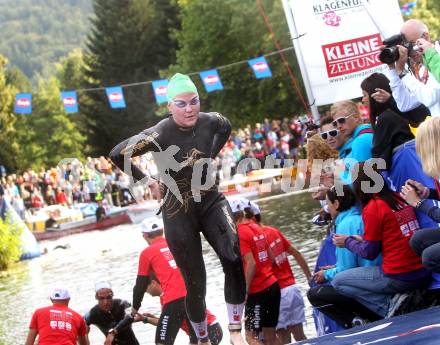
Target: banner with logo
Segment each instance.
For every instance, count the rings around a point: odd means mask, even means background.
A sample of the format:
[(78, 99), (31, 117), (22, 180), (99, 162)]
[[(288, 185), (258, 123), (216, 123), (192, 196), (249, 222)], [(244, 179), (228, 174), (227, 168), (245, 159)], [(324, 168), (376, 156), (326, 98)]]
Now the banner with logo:
[(267, 78), (272, 76), (271, 70), (264, 56), (256, 58), (255, 58), (248, 61), (248, 63), (252, 69), (257, 79)]
[(161, 80), (157, 80), (152, 82), (152, 86), (156, 101), (159, 104), (168, 102), (167, 101), (167, 91), (168, 81), (167, 79), (163, 79)]
[(18, 114), (31, 114), (32, 112), (32, 94), (28, 93), (17, 93), (15, 99), (14, 108), (14, 112)]
[(61, 97), (64, 107), (65, 111), (68, 113), (74, 113), (78, 112), (78, 104), (76, 91), (63, 91), (65, 92), (61, 92)]
[(125, 108), (126, 106), (122, 89), (122, 87), (108, 87), (110, 88), (106, 88), (106, 92), (109, 102), (110, 106), (113, 108)]
[(317, 105), (324, 105), (343, 100), (361, 97), (360, 82), (374, 72), (383, 72), (387, 67), (378, 60), (379, 50), (383, 39), (400, 32), (400, 28), (403, 23), (399, 5), (397, 0), (310, 0), (289, 0), (289, 5), (298, 36), (298, 45), (297, 54), (302, 54), (304, 62), (302, 72), (307, 74), (312, 92), (312, 96)]
[(204, 71), (200, 72), (200, 76), (205, 87), (207, 92), (212, 92), (218, 90), (223, 90), (223, 86), (218, 73), (216, 69), (211, 69)]

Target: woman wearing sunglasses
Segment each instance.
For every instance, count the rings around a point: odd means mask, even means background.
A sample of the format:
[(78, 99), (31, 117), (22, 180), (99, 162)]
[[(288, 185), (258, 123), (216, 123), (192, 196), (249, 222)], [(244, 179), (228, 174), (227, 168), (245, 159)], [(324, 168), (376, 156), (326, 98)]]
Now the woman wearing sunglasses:
[(334, 128), (338, 129), (341, 136), (345, 138), (346, 142), (344, 146), (344, 150), (349, 149), (349, 153), (344, 158), (350, 158), (355, 160), (358, 162), (362, 162), (372, 157), (371, 148), (372, 150), (373, 132), (370, 124), (362, 124), (362, 119), (357, 104), (351, 101), (341, 101), (343, 102), (338, 102), (332, 105), (331, 110), (331, 114), (333, 118), (333, 123)]
[[(207, 166), (196, 164), (202, 159), (207, 160), (215, 158), (228, 139), (231, 132), (231, 124), (226, 118), (217, 113), (200, 113), (200, 102), (196, 86), (189, 77), (178, 73), (170, 79), (167, 90), (168, 106), (171, 116), (161, 121), (156, 125), (117, 145), (110, 154), (112, 161), (123, 171), (138, 181), (149, 178), (129, 159), (151, 151), (158, 167), (161, 183), (166, 191), (162, 207), (162, 214), (165, 227), (165, 236), (170, 250), (183, 276), (187, 291), (185, 302), (187, 315), (201, 344), (208, 343), (205, 299), (206, 291), (206, 272), (202, 252), (201, 231), (218, 255), (225, 274), (225, 298), (227, 306), (231, 343), (236, 344), (244, 344), (241, 334), (241, 322), (246, 290), (243, 268), (238, 239), (230, 208), (226, 199), (217, 189), (214, 184), (209, 188), (201, 188), (209, 178)], [(193, 178), (193, 172), (201, 176), (197, 182)]]

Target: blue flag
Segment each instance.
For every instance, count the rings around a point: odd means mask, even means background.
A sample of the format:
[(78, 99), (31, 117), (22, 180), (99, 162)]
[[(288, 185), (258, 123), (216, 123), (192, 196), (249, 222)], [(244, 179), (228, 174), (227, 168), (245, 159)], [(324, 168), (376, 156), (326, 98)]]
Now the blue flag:
[(112, 87), (106, 88), (106, 92), (109, 102), (110, 106), (113, 108), (125, 108), (126, 106), (123, 93), (122, 87), (117, 86), (119, 87)]
[(216, 69), (212, 69), (206, 71), (200, 72), (200, 76), (202, 80), (207, 92), (210, 92), (223, 89), (223, 85), (222, 84), (218, 73)]
[(166, 103), (167, 101), (167, 91), (168, 81), (167, 79), (163, 79), (161, 80), (157, 80), (152, 82), (152, 86), (156, 100), (157, 104)]
[(32, 94), (28, 93), (17, 93), (15, 99), (14, 108), (14, 112), (18, 114), (31, 114), (32, 112)]
[(78, 112), (78, 107), (77, 96), (76, 91), (63, 91), (65, 92), (61, 92), (61, 97), (64, 107), (64, 108), (67, 113), (74, 113)]
[(247, 61), (254, 72), (257, 79), (266, 78), (271, 77), (272, 75), (270, 68), (264, 56), (256, 58)]

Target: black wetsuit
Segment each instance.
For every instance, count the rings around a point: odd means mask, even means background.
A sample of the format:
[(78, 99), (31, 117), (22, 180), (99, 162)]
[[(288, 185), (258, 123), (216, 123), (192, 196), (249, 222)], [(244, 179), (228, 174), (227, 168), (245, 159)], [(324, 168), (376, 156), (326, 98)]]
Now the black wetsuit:
[(118, 332), (112, 344), (119, 345), (140, 345), (132, 329), (133, 317), (125, 313), (125, 309), (131, 307), (130, 303), (124, 300), (117, 299), (113, 299), (113, 305), (111, 311), (108, 313), (100, 309), (98, 305), (96, 305), (84, 316), (87, 326), (93, 325), (97, 326), (106, 337), (109, 330), (113, 328)]
[[(202, 322), (205, 317), (206, 273), (202, 253), (200, 232), (202, 232), (219, 257), (225, 273), (225, 301), (231, 304), (240, 304), (244, 302), (245, 294), (245, 281), (237, 234), (228, 203), (223, 194), (219, 193), (215, 184), (208, 190), (200, 190), (200, 202), (195, 201), (191, 186), (194, 163), (201, 158), (215, 158), (229, 137), (231, 130), (230, 122), (218, 113), (199, 113), (199, 117), (195, 126), (190, 129), (180, 129), (171, 116), (161, 121), (156, 125), (142, 132), (137, 136), (130, 138), (119, 144), (111, 151), (110, 157), (117, 166), (126, 173), (131, 173), (124, 170), (124, 153), (130, 157), (138, 156), (151, 151), (158, 168), (162, 185), (171, 178), (176, 184), (181, 196), (181, 202), (167, 187), (162, 210), (165, 228), (165, 236), (169, 247), (182, 274), (186, 284), (187, 294), (185, 303), (188, 316), (193, 322)], [(127, 161), (135, 182), (145, 177), (141, 170)], [(156, 153), (168, 150), (174, 155), (168, 156)], [(207, 173), (205, 168), (200, 182), (204, 183)], [(173, 145), (178, 146), (173, 151)]]

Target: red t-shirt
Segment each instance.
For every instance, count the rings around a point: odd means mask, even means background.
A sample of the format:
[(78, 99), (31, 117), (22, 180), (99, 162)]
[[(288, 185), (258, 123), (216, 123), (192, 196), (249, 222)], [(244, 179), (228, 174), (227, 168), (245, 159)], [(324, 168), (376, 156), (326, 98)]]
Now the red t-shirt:
[(67, 199), (65, 193), (62, 191), (56, 193), (56, 200), (57, 204), (67, 204)]
[(419, 269), (423, 267), (420, 257), (416, 255), (409, 245), (409, 241), (414, 231), (419, 230), (419, 225), (414, 212), (413, 208), (407, 205), (401, 211), (394, 211), (381, 199), (377, 197), (373, 197), (363, 210), (362, 215), (364, 223), (364, 232), (363, 239), (371, 241), (382, 241), (382, 268), (384, 273), (391, 274), (410, 272)]
[(275, 264), (273, 266), (273, 270), (281, 289), (282, 288), (295, 284), (295, 280), (292, 271), (288, 258), (288, 254), (287, 250), (291, 245), (290, 243), (281, 232), (281, 231), (275, 228), (267, 226), (264, 226), (263, 229), (267, 239), (267, 241), (272, 252), (275, 260)]
[[(206, 308), (206, 313), (208, 326), (209, 326), (217, 322), (216, 317), (207, 309)], [(189, 327), (187, 322), (186, 319), (184, 319), (181, 326), (181, 329), (189, 335)]]
[(152, 244), (141, 252), (139, 260), (138, 273), (139, 276), (148, 276), (151, 270), (153, 271), (160, 283), (163, 293), (160, 300), (165, 304), (186, 296), (186, 290), (183, 278), (169, 249), (166, 241), (164, 237), (159, 237), (153, 241)]
[(38, 331), (39, 338), (38, 345), (76, 345), (78, 336), (85, 336), (87, 332), (86, 323), (82, 316), (66, 306), (57, 304), (57, 305), (50, 306), (38, 309), (35, 311), (32, 317), (29, 328), (34, 329)]
[[(272, 269), (272, 263), (268, 254), (268, 244), (264, 232), (260, 226), (252, 222), (238, 224), (238, 233), (240, 244), (240, 250), (242, 257), (251, 252), (256, 262), (255, 274), (249, 288), (249, 294), (257, 293), (269, 287), (277, 281)], [(244, 263), (243, 263), (246, 268), (245, 261)]]

